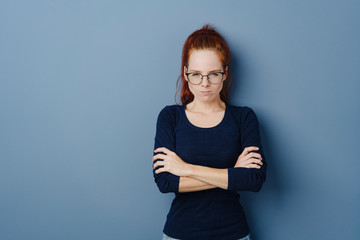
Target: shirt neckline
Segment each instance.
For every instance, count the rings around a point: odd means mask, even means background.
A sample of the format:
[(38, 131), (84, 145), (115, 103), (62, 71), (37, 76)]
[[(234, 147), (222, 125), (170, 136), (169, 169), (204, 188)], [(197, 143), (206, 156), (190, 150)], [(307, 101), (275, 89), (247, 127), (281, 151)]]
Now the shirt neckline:
[(212, 127), (200, 127), (193, 124), (190, 121), (187, 117), (186, 112), (186, 108), (187, 104), (184, 104), (182, 110), (183, 116), (188, 125), (192, 127), (193, 128), (201, 130), (209, 130), (217, 128), (221, 126), (224, 122), (228, 114), (229, 108), (228, 104), (226, 102), (225, 104), (225, 112), (223, 117), (221, 121), (216, 125)]

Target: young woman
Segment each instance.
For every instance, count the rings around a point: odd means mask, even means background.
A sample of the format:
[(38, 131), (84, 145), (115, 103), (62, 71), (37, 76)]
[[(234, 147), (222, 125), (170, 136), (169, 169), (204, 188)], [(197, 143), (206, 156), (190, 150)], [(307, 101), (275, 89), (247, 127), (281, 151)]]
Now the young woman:
[(230, 57), (230, 49), (222, 36), (207, 24), (201, 29), (197, 30), (189, 36), (183, 47), (182, 58), (181, 75), (178, 80), (182, 80), (181, 97), (182, 105), (169, 105), (162, 109), (158, 116), (155, 140), (155, 149), (153, 159), (153, 170), (155, 181), (161, 193), (174, 192), (175, 196), (165, 224), (163, 239), (205, 240), (234, 239), (250, 239), (250, 232), (243, 209), (239, 202), (239, 195), (236, 191), (259, 191), (265, 179), (266, 171), (266, 163), (260, 138), (257, 118), (253, 110), (248, 107), (239, 107), (228, 104), (228, 89), (230, 85), (231, 76), (229, 67)]

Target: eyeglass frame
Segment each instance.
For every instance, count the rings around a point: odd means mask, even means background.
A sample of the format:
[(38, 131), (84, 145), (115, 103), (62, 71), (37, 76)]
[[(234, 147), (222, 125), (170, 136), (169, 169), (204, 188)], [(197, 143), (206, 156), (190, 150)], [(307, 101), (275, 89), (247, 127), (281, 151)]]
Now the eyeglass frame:
[[(224, 81), (224, 74), (227, 72), (212, 72), (206, 75), (204, 75), (200, 73), (195, 72), (191, 72), (189, 73), (185, 73), (185, 74), (187, 78), (187, 82), (188, 80), (191, 84), (196, 85), (200, 85), (202, 83), (204, 76), (206, 76), (208, 80), (211, 84), (218, 84), (223, 81)], [(222, 80), (220, 82), (216, 83), (214, 83), (210, 81), (208, 76), (214, 73), (220, 73), (222, 76)], [(194, 73), (200, 74), (201, 78), (201, 81), (197, 84), (192, 83), (189, 79), (189, 74), (193, 74)]]

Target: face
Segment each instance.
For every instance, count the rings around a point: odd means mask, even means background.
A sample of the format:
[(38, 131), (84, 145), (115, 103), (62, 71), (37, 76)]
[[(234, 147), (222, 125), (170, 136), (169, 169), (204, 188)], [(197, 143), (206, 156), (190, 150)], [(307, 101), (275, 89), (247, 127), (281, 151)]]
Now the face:
[[(207, 75), (213, 72), (225, 72), (223, 79), (225, 80), (227, 76), (227, 67), (224, 69), (220, 60), (215, 50), (193, 50), (189, 58), (188, 65), (188, 70), (185, 66), (184, 71), (184, 76), (187, 81), (188, 79), (185, 73), (199, 73), (203, 75)], [(209, 82), (207, 77), (203, 77), (203, 79), (201, 83), (197, 85), (192, 84), (188, 80), (188, 85), (190, 90), (194, 96), (194, 101), (211, 102), (220, 100), (220, 92), (223, 86), (223, 81), (217, 84), (213, 84)]]

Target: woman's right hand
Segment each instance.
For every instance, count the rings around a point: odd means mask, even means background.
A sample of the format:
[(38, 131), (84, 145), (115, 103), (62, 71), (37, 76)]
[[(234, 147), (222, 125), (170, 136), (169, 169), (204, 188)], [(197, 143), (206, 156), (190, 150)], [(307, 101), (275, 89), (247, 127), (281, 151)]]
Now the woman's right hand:
[(239, 157), (238, 158), (236, 163), (234, 167), (254, 168), (255, 168), (259, 169), (263, 164), (261, 155), (255, 152), (250, 152), (253, 151), (259, 150), (259, 148), (254, 146), (250, 146), (252, 147), (246, 147)]

